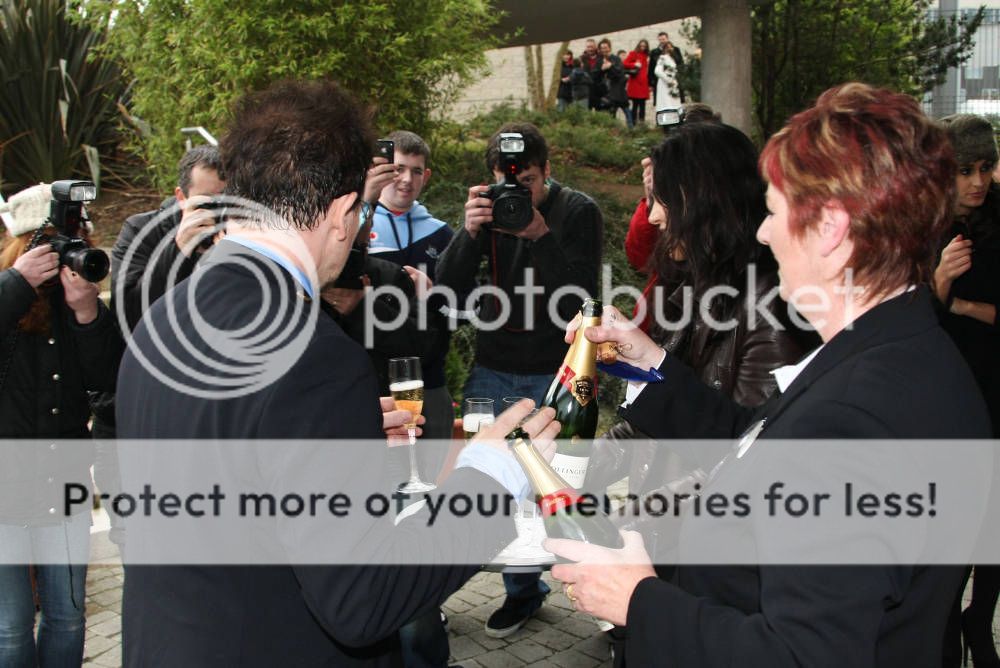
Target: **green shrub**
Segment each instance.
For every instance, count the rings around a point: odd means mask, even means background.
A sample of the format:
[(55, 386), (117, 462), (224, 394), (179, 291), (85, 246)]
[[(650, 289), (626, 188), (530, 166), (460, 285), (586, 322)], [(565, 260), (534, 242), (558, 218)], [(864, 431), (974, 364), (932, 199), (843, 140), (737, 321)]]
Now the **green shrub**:
[(0, 9), (0, 71), (3, 75), (0, 103), (0, 177), (4, 194), (9, 194), (38, 182), (78, 176), (99, 179), (100, 156), (107, 156), (117, 144), (118, 113), (115, 106), (124, 89), (120, 71), (110, 60), (93, 56), (93, 51), (105, 40), (106, 27), (98, 21), (90, 28), (71, 21), (75, 13), (61, 0), (9, 0)]
[(496, 43), (491, 30), (499, 15), (485, 0), (426, 0), (417, 4), (406, 0), (367, 0), (361, 3), (344, 0), (259, 0), (249, 3), (233, 3), (228, 0), (87, 0), (88, 11), (97, 20), (114, 15), (108, 50), (120, 58), (133, 80), (132, 110), (153, 128), (140, 144), (161, 186), (171, 183), (174, 165), (183, 150), (179, 128), (199, 124), (218, 134), (224, 132), (233, 100), (283, 78), (333, 78), (377, 108), (380, 128), (405, 128), (424, 133), (429, 126), (431, 110), (444, 106), (485, 63), (484, 52)]

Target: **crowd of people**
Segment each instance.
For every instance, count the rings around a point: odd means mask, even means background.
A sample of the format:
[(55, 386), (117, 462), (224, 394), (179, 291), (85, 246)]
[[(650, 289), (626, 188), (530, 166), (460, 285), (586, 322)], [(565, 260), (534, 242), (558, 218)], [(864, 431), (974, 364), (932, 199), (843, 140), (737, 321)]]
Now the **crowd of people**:
[(685, 102), (686, 96), (678, 75), (682, 72), (684, 62), (681, 50), (671, 42), (668, 33), (660, 32), (657, 37), (658, 45), (651, 50), (648, 40), (641, 38), (632, 50), (613, 53), (610, 40), (606, 37), (598, 41), (591, 39), (586, 40), (584, 53), (577, 57), (569, 49), (561, 55), (560, 84), (557, 93), (557, 110), (562, 111), (572, 106), (593, 110), (607, 111), (615, 118), (620, 108), (629, 128), (646, 122), (646, 104), (651, 98), (654, 110), (677, 109)]
[[(582, 295), (598, 295), (605, 232), (602, 210), (589, 195), (556, 180), (543, 130), (529, 123), (505, 123), (488, 141), (483, 166), (498, 185), (511, 178), (508, 140), (519, 139), (515, 172), (531, 215), (522, 227), (501, 222), (490, 186), (470, 185), (459, 226), (439, 220), (418, 200), (432, 173), (432, 148), (412, 131), (392, 131), (393, 155), (372, 159), (375, 136), (365, 107), (334, 82), (286, 81), (242, 98), (220, 147), (197, 147), (181, 158), (175, 193), (156, 210), (128, 217), (112, 250), (111, 306), (46, 243), (51, 187), (41, 183), (10, 198), (0, 267), (0, 437), (57, 441), (49, 446), (0, 453), (0, 666), (77, 666), (82, 660), (89, 514), (55, 514), (50, 472), (87, 478), (96, 453), (87, 438), (205, 440), (197, 450), (151, 447), (95, 469), (101, 489), (135, 486), (145, 471), (201, 471), (215, 463), (219, 481), (264, 490), (293, 482), (307, 489), (370, 490), (405, 478), (407, 448), (391, 447), (415, 418), (390, 399), (389, 358), (419, 357), (425, 389), (416, 435), (429, 442), (451, 437), (454, 415), (444, 362), (459, 309), (441, 294), (474, 295), (478, 329), (464, 397), (523, 398), (463, 447), (446, 477), (448, 444), (417, 448), (420, 477), (440, 480), (439, 491), (525, 499), (529, 482), (503, 440), (520, 423), (548, 459), (559, 427), (552, 408), (535, 411), (574, 337), (612, 344), (623, 362), (662, 373), (662, 383), (630, 383), (617, 423), (595, 440), (584, 487), (598, 494), (627, 475), (631, 501), (616, 517), (625, 545), (621, 550), (550, 538), (545, 548), (566, 560), (551, 569), (575, 608), (616, 625), (608, 634), (617, 666), (958, 666), (964, 646), (978, 666), (1000, 665), (991, 631), (1000, 582), (996, 566), (691, 564), (676, 556), (735, 534), (758, 546), (781, 544), (764, 526), (687, 519), (669, 535), (641, 512), (651, 494), (756, 484), (783, 461), (754, 442), (789, 439), (993, 438), (1000, 415), (1000, 350), (997, 346), (998, 150), (989, 121), (965, 114), (931, 122), (910, 97), (852, 82), (829, 90), (758, 150), (749, 138), (703, 105), (692, 105), (642, 163), (644, 189), (625, 239), (628, 260), (648, 278), (631, 318), (609, 305), (598, 328), (574, 329)], [(336, 564), (125, 564), (122, 659), (126, 665), (366, 665), (447, 666), (449, 650), (441, 603), (516, 536), (510, 515), (434, 517), (419, 503), (397, 517), (356, 514), (330, 532), (287, 520), (245, 538), (248, 553), (297, 553), (319, 546), (345, 558)], [(656, 109), (680, 107), (679, 52), (662, 32), (652, 52), (644, 39), (622, 58), (606, 39), (564, 56), (560, 106), (624, 111), (628, 122), (642, 122), (651, 90)], [(275, 338), (275, 322), (302, 340), (294, 355), (267, 351), (279, 372), (246, 392), (232, 394), (228, 363), (249, 333)], [(506, 599), (484, 624), (488, 636), (510, 637), (540, 609), (550, 591), (538, 572), (504, 575)], [(331, 452), (321, 439), (371, 439), (387, 442), (355, 465)], [(261, 447), (250, 461), (233, 459), (223, 440), (303, 439), (297, 448)], [(115, 523), (112, 533), (124, 553), (157, 538)], [(671, 448), (686, 439), (741, 440), (738, 456), (725, 447)], [(219, 221), (218, 198), (254, 203)], [(867, 550), (872, 532), (861, 528), (842, 542)], [(973, 602), (962, 612), (961, 596), (972, 569)], [(454, 561), (422, 567), (422, 556), (443, 553)], [(390, 564), (377, 557), (397, 553), (407, 558)], [(283, 303), (305, 305), (287, 317)]]

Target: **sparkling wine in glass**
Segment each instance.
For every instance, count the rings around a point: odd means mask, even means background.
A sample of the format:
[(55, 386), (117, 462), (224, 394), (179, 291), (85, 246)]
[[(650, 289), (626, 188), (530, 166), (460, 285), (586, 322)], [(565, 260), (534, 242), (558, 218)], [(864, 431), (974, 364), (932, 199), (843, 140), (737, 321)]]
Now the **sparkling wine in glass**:
[(422, 481), (419, 476), (415, 450), (416, 442), (416, 420), (422, 413), (424, 384), (422, 379), (420, 359), (416, 357), (405, 357), (403, 358), (393, 358), (388, 361), (388, 374), (391, 394), (398, 409), (409, 411), (413, 417), (413, 422), (406, 424), (409, 440), (410, 479), (399, 491), (406, 493), (418, 493), (433, 490), (435, 485)]
[(487, 398), (466, 398), (463, 403), (463, 416), (462, 420), (464, 435), (467, 441), (474, 437), (480, 430), (494, 422), (494, 403), (493, 399)]

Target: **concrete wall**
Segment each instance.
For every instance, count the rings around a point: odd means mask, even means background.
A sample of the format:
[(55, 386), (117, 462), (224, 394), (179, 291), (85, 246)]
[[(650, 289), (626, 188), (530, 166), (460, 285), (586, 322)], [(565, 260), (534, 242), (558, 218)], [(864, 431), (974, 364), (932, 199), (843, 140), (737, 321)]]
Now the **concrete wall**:
[[(528, 100), (524, 47), (519, 46), (491, 51), (487, 53), (489, 65), (487, 74), (480, 80), (472, 84), (455, 104), (445, 112), (446, 116), (458, 120), (464, 120), (488, 110), (507, 99), (517, 105)], [(611, 41), (613, 51), (632, 50), (640, 38), (648, 39), (651, 49), (657, 46), (656, 34), (664, 30), (670, 35), (671, 41), (687, 54), (695, 48), (681, 37), (681, 20), (676, 20), (643, 27), (593, 36), (596, 41), (607, 36)], [(545, 81), (547, 87), (553, 65), (559, 56), (558, 51), (560, 43), (543, 44), (543, 62)], [(583, 51), (587, 37), (570, 41), (570, 48), (578, 57)], [(651, 103), (647, 108), (647, 122), (652, 122)], [(609, 11), (621, 11), (610, 4)]]

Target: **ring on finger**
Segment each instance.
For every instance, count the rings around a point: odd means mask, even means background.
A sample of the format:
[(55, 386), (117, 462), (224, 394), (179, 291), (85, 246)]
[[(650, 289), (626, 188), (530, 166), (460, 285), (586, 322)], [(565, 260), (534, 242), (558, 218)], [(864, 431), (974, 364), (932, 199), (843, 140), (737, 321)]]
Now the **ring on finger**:
[(566, 595), (570, 602), (575, 604), (577, 598), (572, 594), (573, 587), (573, 583), (571, 583), (566, 585), (564, 589)]

